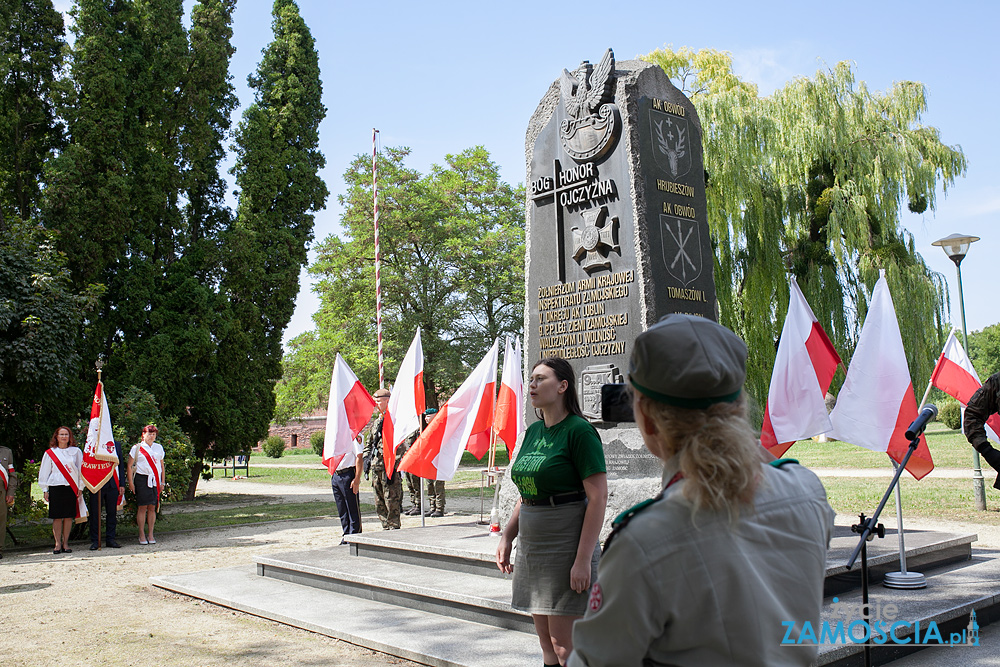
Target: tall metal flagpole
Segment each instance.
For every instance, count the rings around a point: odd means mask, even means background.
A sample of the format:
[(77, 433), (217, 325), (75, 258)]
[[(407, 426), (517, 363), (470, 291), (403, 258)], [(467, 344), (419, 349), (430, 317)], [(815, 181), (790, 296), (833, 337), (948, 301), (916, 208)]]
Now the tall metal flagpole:
[(385, 387), (382, 329), (382, 300), (380, 271), (381, 263), (379, 229), (378, 188), (377, 155), (377, 140), (379, 131), (373, 128), (372, 168), (373, 172), (374, 226), (375, 264), (376, 286), (376, 310), (377, 332), (377, 351), (380, 389)]

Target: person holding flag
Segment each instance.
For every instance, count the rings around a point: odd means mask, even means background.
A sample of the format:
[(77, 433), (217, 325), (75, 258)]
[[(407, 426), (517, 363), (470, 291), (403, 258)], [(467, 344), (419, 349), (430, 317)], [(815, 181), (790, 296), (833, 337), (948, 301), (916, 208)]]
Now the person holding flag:
[(112, 476), (98, 491), (90, 493), (89, 508), (89, 533), (91, 542), (90, 551), (98, 550), (100, 543), (100, 510), (103, 505), (106, 514), (105, 525), (105, 544), (111, 548), (121, 548), (116, 538), (117, 516), (118, 508), (123, 504), (125, 487), (124, 482), (126, 472), (125, 461), (122, 456), (121, 447), (118, 442), (114, 442), (114, 449), (119, 461), (114, 467), (114, 472)]
[[(164, 471), (163, 461), (166, 456), (161, 445), (155, 442), (158, 432), (157, 426), (150, 424), (143, 428), (141, 442), (130, 449), (128, 461), (128, 483), (130, 491), (135, 495), (137, 506), (137, 522), (139, 530), (139, 545), (157, 544), (153, 534), (157, 512), (163, 489)], [(148, 520), (148, 538), (144, 529)]]
[[(963, 430), (968, 441), (973, 446), (994, 470), (1000, 471), (1000, 452), (990, 444), (986, 430), (986, 425), (993, 415), (1000, 413), (1000, 373), (995, 373), (988, 378), (969, 400), (964, 413)], [(1000, 489), (1000, 476), (999, 474), (993, 488)]]
[(376, 403), (341, 356), (337, 352), (331, 383), (322, 459), (323, 464), (331, 474), (331, 486), (343, 530), (341, 545), (348, 544), (344, 536), (363, 532), (358, 496), (362, 469), (360, 434), (371, 415)]
[(43, 500), (49, 504), (49, 516), (53, 521), (53, 535), (55, 543), (53, 554), (73, 552), (68, 545), (69, 536), (75, 519), (86, 516), (86, 506), (82, 500), (83, 482), (81, 472), (83, 457), (82, 451), (77, 447), (75, 438), (68, 427), (62, 426), (57, 428), (50, 440), (50, 446), (43, 456), (40, 464), (38, 482), (43, 492)]
[(0, 491), (0, 511), (0, 560), (3, 556), (3, 548), (5, 543), (7, 520), (8, 506), (13, 505), (18, 481), (18, 477), (14, 470), (12, 451), (6, 447), (0, 446), (0, 486), (4, 487)]
[(391, 476), (387, 475), (383, 444), (383, 425), (390, 398), (390, 391), (384, 388), (376, 391), (374, 395), (377, 410), (369, 423), (365, 447), (363, 451), (363, 459), (368, 462), (372, 478), (372, 485), (376, 502), (376, 512), (384, 530), (399, 529), (401, 525), (402, 484), (400, 472), (395, 469)]

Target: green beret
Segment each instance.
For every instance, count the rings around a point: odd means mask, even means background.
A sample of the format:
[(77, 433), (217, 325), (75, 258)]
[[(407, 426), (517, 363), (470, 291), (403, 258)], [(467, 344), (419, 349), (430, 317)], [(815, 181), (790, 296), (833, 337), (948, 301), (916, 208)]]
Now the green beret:
[(630, 360), (629, 381), (636, 390), (653, 399), (673, 406), (694, 409), (705, 409), (716, 403), (735, 401), (740, 395), (746, 376), (747, 346), (739, 337), (724, 326), (703, 317), (680, 314), (669, 314), (636, 338)]

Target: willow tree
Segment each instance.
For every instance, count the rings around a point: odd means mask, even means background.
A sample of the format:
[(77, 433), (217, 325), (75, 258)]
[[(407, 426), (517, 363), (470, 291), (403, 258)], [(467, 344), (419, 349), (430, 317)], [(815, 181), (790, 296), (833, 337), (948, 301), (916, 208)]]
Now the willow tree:
[(905, 209), (918, 213), (935, 209), (937, 186), (946, 189), (965, 173), (966, 159), (959, 147), (944, 145), (937, 129), (920, 124), (927, 107), (925, 86), (917, 82), (897, 82), (887, 92), (873, 91), (857, 79), (851, 64), (843, 62), (810, 78), (797, 78), (769, 96), (759, 96), (756, 86), (735, 76), (730, 55), (715, 50), (666, 49), (654, 51), (643, 58), (659, 66), (693, 100), (702, 122), (707, 188), (708, 219), (715, 245), (715, 279), (722, 323), (743, 336), (752, 352), (748, 364), (748, 389), (761, 404), (766, 397), (777, 342), (787, 306), (789, 274), (795, 276), (812, 308), (846, 361), (853, 351), (879, 271), (884, 270), (894, 297), (914, 385), (925, 383), (940, 348), (946, 312), (946, 281), (928, 268), (899, 219)]

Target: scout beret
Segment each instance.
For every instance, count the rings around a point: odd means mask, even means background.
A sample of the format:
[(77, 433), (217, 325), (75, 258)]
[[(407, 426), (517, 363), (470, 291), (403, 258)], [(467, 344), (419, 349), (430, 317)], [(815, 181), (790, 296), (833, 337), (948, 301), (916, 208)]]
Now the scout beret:
[(724, 326), (703, 317), (680, 314), (669, 314), (636, 338), (630, 360), (629, 381), (636, 390), (653, 399), (676, 407), (703, 409), (720, 402), (733, 402), (739, 397), (746, 377), (747, 346), (739, 337)]

